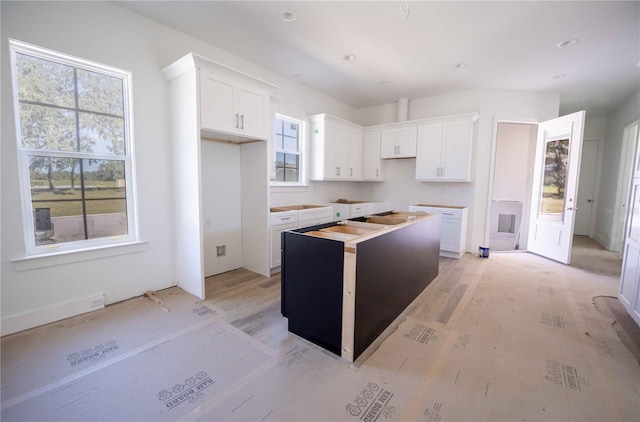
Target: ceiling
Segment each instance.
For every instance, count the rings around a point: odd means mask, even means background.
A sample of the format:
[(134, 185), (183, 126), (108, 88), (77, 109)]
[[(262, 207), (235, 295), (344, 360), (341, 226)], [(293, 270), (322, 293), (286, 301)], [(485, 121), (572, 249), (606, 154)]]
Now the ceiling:
[[(605, 116), (640, 87), (640, 2), (547, 1), (543, 2), (463, 2), (397, 1), (135, 1), (115, 2), (123, 7), (169, 26), (330, 96), (358, 109), (390, 103), (400, 98), (416, 98), (476, 88), (509, 89), (560, 93), (561, 114), (586, 109), (589, 116)], [(281, 20), (281, 11), (285, 9), (296, 11), (297, 19), (291, 22)], [(558, 47), (559, 43), (575, 39), (580, 40), (573, 45)], [(351, 62), (343, 59), (347, 55), (356, 56)]]

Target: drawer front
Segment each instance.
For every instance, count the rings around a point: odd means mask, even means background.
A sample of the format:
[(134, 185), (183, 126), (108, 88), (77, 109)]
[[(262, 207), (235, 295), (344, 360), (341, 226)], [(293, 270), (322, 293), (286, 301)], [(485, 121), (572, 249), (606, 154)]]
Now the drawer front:
[(357, 217), (361, 217), (367, 214), (367, 207), (365, 203), (361, 203), (363, 204), (354, 204), (351, 206), (351, 210), (350, 217), (352, 218)]
[(333, 208), (331, 207), (327, 207), (325, 208), (321, 208), (316, 211), (316, 219), (328, 219), (330, 222), (333, 216)]
[(435, 213), (440, 214), (442, 219), (452, 219), (461, 220), (463, 215), (463, 209), (451, 208), (436, 207), (416, 206), (410, 206), (409, 209), (411, 211), (417, 211), (431, 213)]
[(322, 208), (318, 208), (310, 209), (298, 212), (298, 222), (300, 223), (306, 221), (315, 220), (323, 218), (331, 218), (333, 214), (332, 208), (328, 207), (324, 207)]
[(297, 224), (298, 219), (296, 213), (271, 213), (270, 218), (270, 222), (271, 226), (286, 224)]
[(462, 218), (462, 210), (458, 209), (444, 208), (439, 208), (441, 209), (436, 208), (441, 215), (443, 219), (447, 218), (461, 220)]

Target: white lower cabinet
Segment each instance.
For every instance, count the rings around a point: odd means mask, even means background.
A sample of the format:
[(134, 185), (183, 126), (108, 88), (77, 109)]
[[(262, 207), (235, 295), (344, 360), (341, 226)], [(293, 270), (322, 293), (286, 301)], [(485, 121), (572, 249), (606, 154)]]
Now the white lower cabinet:
[(466, 236), (467, 230), (468, 208), (464, 207), (450, 206), (443, 206), (427, 204), (417, 204), (409, 207), (409, 211), (418, 212), (424, 212), (434, 214), (438, 213), (441, 217), (441, 231), (440, 256), (455, 258), (459, 258), (463, 256), (466, 251)]
[(301, 228), (330, 222), (332, 221), (333, 211), (332, 207), (324, 207), (320, 208), (312, 208), (298, 211), (298, 224), (297, 228)]
[(282, 231), (328, 223), (332, 221), (333, 211), (332, 207), (331, 206), (321, 207), (287, 211), (273, 212), (270, 213), (271, 236), (270, 247), (270, 265), (272, 269), (277, 268), (281, 266), (281, 235)]
[(286, 211), (284, 212), (271, 212), (270, 217), (271, 232), (270, 235), (271, 239), (270, 252), (270, 267), (273, 268), (281, 266), (281, 233), (285, 230), (294, 229), (298, 227), (297, 212), (295, 211)]

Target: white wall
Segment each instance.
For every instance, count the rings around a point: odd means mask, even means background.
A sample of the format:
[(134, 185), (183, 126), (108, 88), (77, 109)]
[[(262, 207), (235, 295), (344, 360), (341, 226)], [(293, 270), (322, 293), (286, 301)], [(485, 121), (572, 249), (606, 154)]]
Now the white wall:
[[(201, 141), (201, 176), (202, 198), (203, 238), (203, 255), (205, 276), (209, 276), (232, 270), (242, 266), (242, 224), (241, 201), (241, 172), (240, 145), (236, 144), (208, 141)], [(226, 245), (226, 256), (217, 257), (216, 246)]]
[(501, 201), (516, 201), (524, 203), (526, 196), (529, 170), (533, 171), (533, 157), (528, 156), (531, 149), (532, 132), (535, 147), (535, 134), (537, 130), (536, 126), (524, 124), (503, 123), (498, 126), (497, 142), (495, 158), (495, 172), (493, 190), (493, 199)]
[[(173, 178), (170, 141), (168, 85), (160, 70), (191, 51), (281, 86), (276, 95), (282, 98), (276, 111), (302, 119), (313, 113), (328, 112), (348, 120), (354, 118), (354, 111), (350, 107), (215, 47), (140, 16), (109, 2), (2, 2), (1, 6), (2, 90), (2, 130), (1, 279), (3, 334), (7, 319), (23, 318), (31, 327), (48, 321), (26, 317), (41, 309), (62, 308), (57, 318), (71, 316), (75, 311), (68, 303), (104, 292), (107, 304), (142, 294), (147, 290), (159, 290), (176, 284), (172, 182)], [(133, 75), (134, 128), (140, 227), (141, 239), (148, 242), (141, 252), (107, 257), (93, 257), (89, 260), (20, 271), (12, 260), (24, 256), (18, 177), (17, 157), (8, 53), (8, 37), (131, 71)], [(327, 198), (342, 195), (352, 196), (353, 186), (346, 184), (329, 184), (309, 187), (298, 192), (293, 200), (311, 201), (315, 192)]]
[[(600, 183), (599, 188), (596, 221), (594, 233), (594, 238), (600, 243), (609, 249), (615, 249), (615, 245), (611, 244), (611, 236), (615, 213), (623, 212), (616, 203), (616, 196), (617, 188), (624, 128), (640, 118), (640, 91), (637, 91), (607, 117), (603, 159)], [(600, 123), (600, 132), (602, 128)]]

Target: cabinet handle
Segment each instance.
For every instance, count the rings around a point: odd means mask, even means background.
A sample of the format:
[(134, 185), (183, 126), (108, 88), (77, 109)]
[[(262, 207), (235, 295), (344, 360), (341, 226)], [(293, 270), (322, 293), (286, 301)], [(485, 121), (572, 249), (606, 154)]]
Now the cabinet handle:
[(445, 168), (443, 167), (441, 167), (441, 176), (443, 176), (444, 178), (445, 174)]
[(398, 150), (397, 154), (400, 155), (401, 147), (402, 146), (397, 146), (397, 152)]
[(376, 169), (376, 177), (379, 177), (379, 169)]
[(353, 175), (353, 170), (354, 169), (350, 168), (350, 177), (354, 176)]
[(336, 167), (336, 176), (339, 176), (340, 174), (340, 167)]
[(235, 127), (238, 128), (239, 128), (239, 115), (237, 112), (235, 115), (236, 119), (236, 123)]
[(240, 123), (241, 121), (240, 128), (243, 129), (244, 129), (244, 115), (242, 115), (244, 114), (240, 115)]
[(289, 220), (293, 217), (285, 217), (281, 218), (282, 221), (287, 220)]

